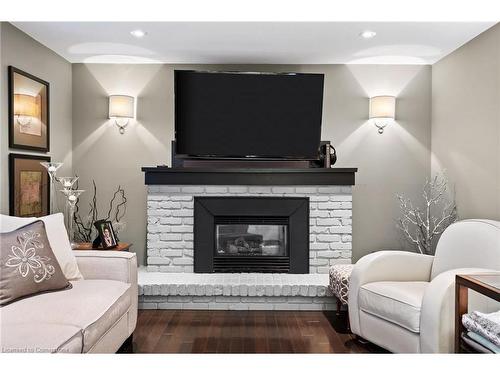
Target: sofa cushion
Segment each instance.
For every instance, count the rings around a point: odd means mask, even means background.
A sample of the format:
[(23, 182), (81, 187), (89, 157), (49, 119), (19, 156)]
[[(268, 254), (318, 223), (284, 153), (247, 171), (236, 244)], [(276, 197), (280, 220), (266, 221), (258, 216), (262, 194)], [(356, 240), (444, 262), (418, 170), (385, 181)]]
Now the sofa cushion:
[(77, 262), (72, 250), (64, 223), (64, 218), (62, 213), (59, 213), (38, 218), (23, 218), (4, 215), (0, 215), (0, 233), (6, 232), (10, 232), (20, 227), (38, 220), (42, 220), (44, 222), (49, 242), (54, 253), (65, 276), (69, 280), (78, 280), (83, 278), (78, 268)]
[(385, 281), (369, 283), (362, 286), (359, 291), (359, 305), (361, 310), (398, 325), (411, 331), (417, 333), (420, 331), (420, 314), (422, 301), (425, 290), (429, 283), (427, 282), (389, 282)]
[(24, 322), (77, 326), (83, 333), (83, 352), (87, 352), (116, 322), (120, 317), (126, 314), (131, 305), (130, 284), (109, 280), (82, 280), (72, 282), (74, 288), (70, 290), (54, 293), (39, 295), (18, 301), (2, 308), (2, 324), (20, 324)]
[(36, 323), (24, 322), (26, 323), (6, 324), (0, 324), (0, 353), (7, 353), (81, 353), (83, 348), (83, 338), (81, 328), (71, 325), (67, 325), (47, 323)]
[(65, 277), (51, 248), (43, 221), (39, 220), (21, 227), (13, 231), (5, 233), (0, 233), (0, 306), (6, 305), (18, 299), (38, 293), (54, 291), (72, 287)]

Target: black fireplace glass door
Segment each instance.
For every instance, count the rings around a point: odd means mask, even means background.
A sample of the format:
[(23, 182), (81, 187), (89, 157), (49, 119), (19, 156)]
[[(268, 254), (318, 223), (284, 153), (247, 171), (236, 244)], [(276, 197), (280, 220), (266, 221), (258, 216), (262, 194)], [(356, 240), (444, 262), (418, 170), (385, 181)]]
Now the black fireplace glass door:
[(305, 274), (309, 272), (309, 199), (305, 197), (222, 197), (194, 197), (194, 272), (199, 273), (228, 272), (226, 273), (286, 273)]
[(216, 232), (216, 245), (215, 249), (218, 256), (288, 256), (288, 248), (287, 244), (288, 232), (288, 224), (242, 224), (236, 223), (234, 224), (216, 224), (215, 228)]

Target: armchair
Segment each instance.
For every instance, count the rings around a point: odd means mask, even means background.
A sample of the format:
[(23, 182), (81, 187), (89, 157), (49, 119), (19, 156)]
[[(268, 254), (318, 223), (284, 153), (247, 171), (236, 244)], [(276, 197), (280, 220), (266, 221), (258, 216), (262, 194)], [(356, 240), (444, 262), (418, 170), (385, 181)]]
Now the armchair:
[[(393, 352), (404, 353), (447, 353), (453, 351), (454, 320), (454, 291), (455, 275), (492, 272), (500, 270), (500, 222), (488, 220), (465, 220), (453, 224), (445, 230), (438, 243), (435, 256), (424, 255), (399, 251), (379, 251), (361, 258), (355, 266), (351, 275), (349, 291), (349, 315), (352, 332)], [(484, 299), (476, 299), (470, 307), (475, 308), (486, 303)]]

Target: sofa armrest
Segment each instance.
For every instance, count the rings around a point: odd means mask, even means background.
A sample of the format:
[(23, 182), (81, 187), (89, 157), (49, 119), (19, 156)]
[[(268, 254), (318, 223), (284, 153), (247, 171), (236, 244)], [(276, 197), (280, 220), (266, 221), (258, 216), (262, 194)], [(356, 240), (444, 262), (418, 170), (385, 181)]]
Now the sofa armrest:
[(365, 284), (378, 281), (429, 281), (434, 257), (432, 256), (402, 251), (380, 251), (366, 255), (355, 264), (350, 278), (348, 298), (350, 326), (353, 333), (360, 335), (358, 295), (360, 287)]
[(84, 279), (89, 279), (114, 280), (132, 284), (137, 284), (137, 262), (135, 253), (118, 251), (112, 251), (87, 250), (83, 251), (73, 251), (77, 261), (79, 269), (82, 274)]
[(426, 289), (423, 298), (421, 310), (420, 325), (420, 351), (423, 353), (452, 353), (454, 350), (455, 306), (455, 280), (457, 274), (476, 274), (497, 272), (493, 270), (480, 268), (461, 268), (447, 271), (440, 274), (434, 278)]
[(135, 253), (119, 251), (112, 251), (86, 250), (84, 251), (73, 251), (77, 261), (79, 269), (85, 279), (115, 280), (130, 284), (130, 297), (131, 303), (127, 318), (128, 322), (128, 332), (130, 336), (135, 329), (137, 321), (138, 305), (137, 257)]

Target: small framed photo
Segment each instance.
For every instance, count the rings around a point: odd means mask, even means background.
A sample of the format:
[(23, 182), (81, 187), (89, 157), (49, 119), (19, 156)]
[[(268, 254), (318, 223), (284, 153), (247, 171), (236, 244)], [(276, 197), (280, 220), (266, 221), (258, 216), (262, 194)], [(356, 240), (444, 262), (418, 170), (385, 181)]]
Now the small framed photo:
[(118, 241), (113, 228), (111, 221), (99, 220), (94, 223), (94, 226), (97, 228), (101, 242), (102, 248), (105, 249), (110, 249), (118, 246)]
[(50, 157), (46, 156), (27, 155), (10, 153), (9, 156), (9, 207), (11, 216), (26, 217), (37, 217), (49, 215), (50, 207), (50, 183), (47, 171), (39, 162), (45, 161), (50, 162)]
[(49, 142), (50, 138), (49, 94), (49, 83), (39, 78), (12, 66), (8, 66), (8, 90), (9, 128), (9, 147), (14, 148), (37, 151), (48, 152), (50, 148)]

